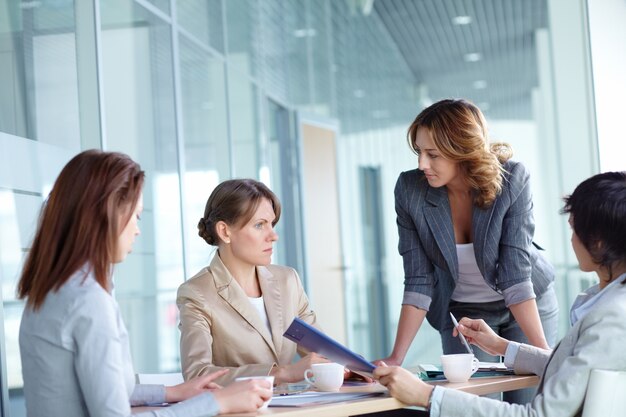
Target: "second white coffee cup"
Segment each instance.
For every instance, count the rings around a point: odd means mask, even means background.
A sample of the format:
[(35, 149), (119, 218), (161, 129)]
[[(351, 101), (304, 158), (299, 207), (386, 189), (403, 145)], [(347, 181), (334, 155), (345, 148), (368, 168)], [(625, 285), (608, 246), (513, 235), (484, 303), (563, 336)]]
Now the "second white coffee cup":
[(441, 359), (444, 375), (449, 382), (464, 382), (468, 381), (472, 374), (476, 372), (478, 368), (478, 361), (473, 354), (468, 353), (466, 354), (456, 354), (442, 355)]
[[(338, 391), (343, 384), (344, 376), (344, 366), (336, 363), (319, 363), (315, 364), (312, 364), (310, 369), (307, 369), (304, 373), (304, 379), (320, 391)], [(312, 374), (312, 379), (310, 379), (309, 374)]]

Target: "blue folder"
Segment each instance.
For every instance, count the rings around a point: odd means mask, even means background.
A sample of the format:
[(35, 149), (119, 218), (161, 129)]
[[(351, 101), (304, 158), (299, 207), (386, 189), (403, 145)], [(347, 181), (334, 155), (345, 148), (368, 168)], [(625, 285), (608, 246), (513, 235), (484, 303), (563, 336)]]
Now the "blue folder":
[(308, 351), (320, 354), (332, 361), (343, 365), (353, 371), (358, 371), (370, 373), (375, 369), (375, 365), (368, 361), (360, 355), (355, 353), (309, 324), (296, 317), (283, 335), (283, 336), (297, 344)]

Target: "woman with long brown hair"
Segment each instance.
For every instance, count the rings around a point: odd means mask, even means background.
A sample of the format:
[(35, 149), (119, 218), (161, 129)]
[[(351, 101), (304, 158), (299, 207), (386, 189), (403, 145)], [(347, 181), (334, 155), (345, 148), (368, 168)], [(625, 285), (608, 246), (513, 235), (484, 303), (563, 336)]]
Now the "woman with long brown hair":
[(131, 416), (130, 405), (183, 402), (145, 415), (181, 416), (212, 415), (219, 413), (256, 410), (272, 395), (268, 384), (261, 381), (246, 381), (221, 389), (213, 381), (224, 373), (215, 373), (172, 387), (157, 385), (136, 385), (127, 333), (117, 304), (111, 294), (113, 264), (122, 262), (131, 250), (139, 229), (138, 223), (143, 206), (142, 190), (144, 174), (139, 165), (124, 154), (90, 150), (78, 154), (63, 168), (43, 206), (36, 233), (18, 284), (18, 296), (26, 301), (19, 337), (27, 412), (29, 416)]
[[(447, 99), (438, 102), (421, 111), (409, 128), (407, 136), (410, 148), (418, 157), (418, 169), (401, 173), (396, 184), (395, 195), (400, 253), (404, 260), (405, 288), (395, 344), (391, 355), (383, 361), (395, 365), (401, 364), (411, 343), (425, 318), (440, 332), (444, 354), (465, 353), (465, 347), (454, 337), (450, 312), (457, 317), (470, 316), (482, 318), (501, 336), (543, 348), (553, 347), (556, 337), (558, 307), (553, 286), (554, 270), (533, 242), (534, 226), (529, 175), (522, 163), (511, 161), (512, 151), (509, 145), (504, 143), (489, 144), (486, 122), (480, 109), (468, 101)], [(532, 398), (532, 391), (505, 393), (504, 398), (512, 402), (526, 402)], [(483, 352), (475, 352), (481, 361), (496, 361), (500, 360)]]

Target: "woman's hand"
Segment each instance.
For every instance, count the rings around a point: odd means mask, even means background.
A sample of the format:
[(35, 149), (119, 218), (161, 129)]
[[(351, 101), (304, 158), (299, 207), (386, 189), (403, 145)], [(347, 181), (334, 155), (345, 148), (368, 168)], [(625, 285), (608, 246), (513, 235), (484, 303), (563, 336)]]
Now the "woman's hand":
[(228, 369), (224, 369), (207, 375), (194, 378), (184, 383), (174, 386), (166, 387), (166, 402), (170, 403), (179, 402), (198, 395), (204, 392), (211, 391), (221, 388), (221, 386), (213, 382), (216, 379), (222, 376), (228, 372)]
[(370, 383), (374, 381), (373, 379), (365, 375), (364, 375), (354, 372), (347, 368), (344, 368), (344, 380), (361, 381), (365, 382)]
[[(504, 355), (508, 346), (508, 340), (505, 339), (499, 336), (481, 319), (471, 319), (464, 317), (459, 322), (458, 330), (464, 335), (468, 342), (477, 346), (490, 355), (500, 356)], [(453, 329), (453, 337), (458, 335), (457, 329)]]
[(275, 367), (270, 374), (274, 376), (276, 385), (283, 383), (296, 382), (304, 379), (304, 372), (311, 367), (312, 364), (317, 363), (325, 363), (330, 362), (328, 359), (316, 353), (309, 353), (298, 361), (292, 364)]
[(272, 397), (273, 392), (270, 382), (263, 380), (250, 379), (232, 383), (225, 388), (214, 391), (213, 394), (219, 406), (220, 414), (250, 412), (256, 410)]
[(417, 377), (405, 369), (395, 366), (387, 367), (384, 363), (375, 369), (373, 373), (374, 378), (378, 380), (382, 385), (386, 386), (393, 397), (405, 404), (415, 406), (428, 407), (429, 399), (434, 388), (433, 386), (426, 384)]
[(390, 355), (389, 357), (373, 361), (372, 363), (377, 366), (383, 366), (383, 364), (386, 366), (401, 366), (403, 361), (403, 359)]

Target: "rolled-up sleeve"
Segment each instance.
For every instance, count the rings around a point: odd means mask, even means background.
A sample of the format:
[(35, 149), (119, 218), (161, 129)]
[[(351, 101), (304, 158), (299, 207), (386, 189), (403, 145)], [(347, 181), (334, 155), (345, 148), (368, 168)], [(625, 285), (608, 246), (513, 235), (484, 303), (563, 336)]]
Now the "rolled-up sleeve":
[(530, 252), (535, 225), (532, 211), (533, 207), (529, 175), (522, 163), (513, 164), (507, 183), (507, 191), (509, 202), (509, 207), (503, 219), (499, 247), (499, 260), (497, 270), (497, 289), (502, 291), (507, 307), (535, 297), (531, 279), (533, 266)]
[(399, 240), (398, 247), (399, 252), (403, 259), (403, 263), (405, 276), (404, 281), (404, 295), (402, 303), (411, 305), (424, 310), (428, 310), (432, 299), (433, 283), (433, 265), (426, 255), (419, 238), (415, 224), (409, 213), (408, 206), (415, 190), (411, 190), (406, 182), (404, 172), (398, 179), (395, 189), (395, 208), (397, 216), (397, 223)]

